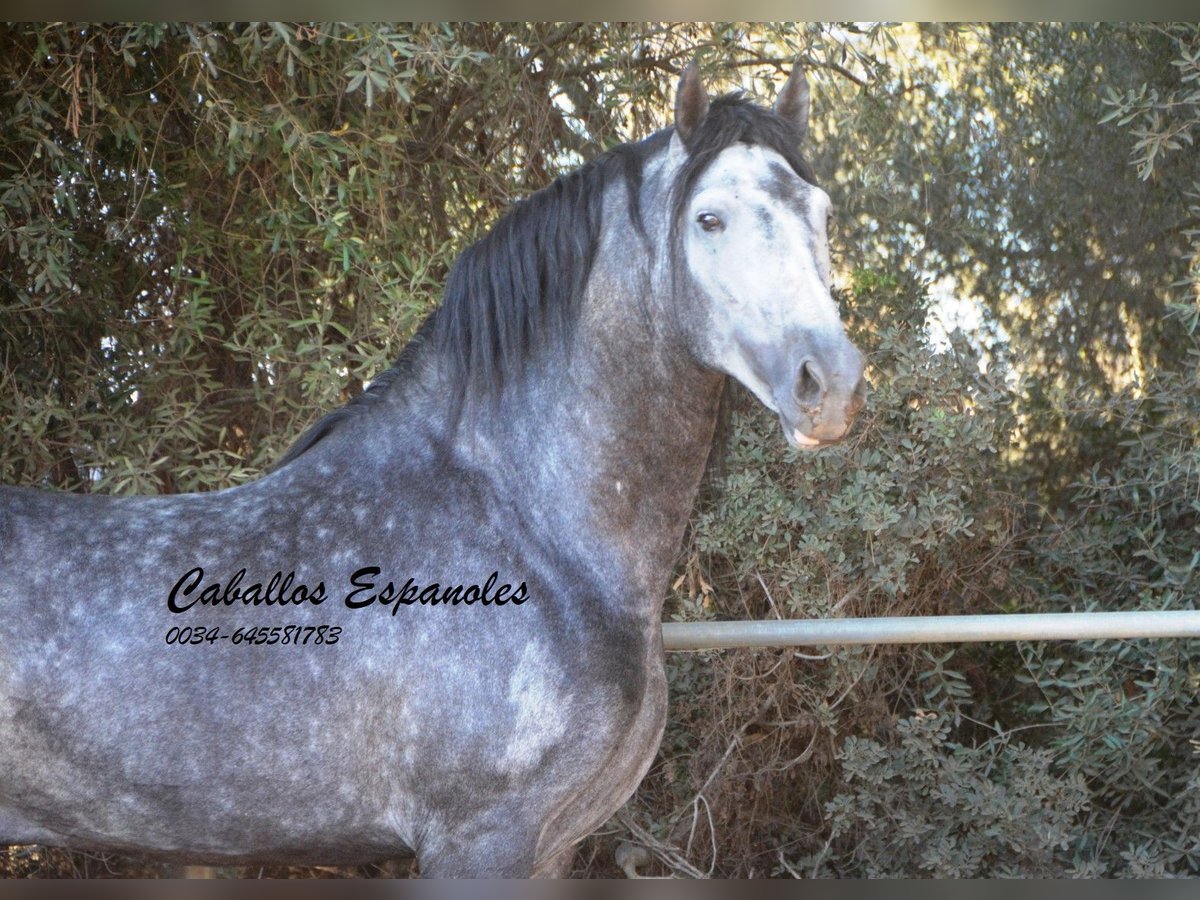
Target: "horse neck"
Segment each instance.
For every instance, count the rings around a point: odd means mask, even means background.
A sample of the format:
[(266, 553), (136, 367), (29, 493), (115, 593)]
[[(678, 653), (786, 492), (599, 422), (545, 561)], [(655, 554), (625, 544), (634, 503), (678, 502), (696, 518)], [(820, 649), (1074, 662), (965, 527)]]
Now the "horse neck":
[(611, 587), (610, 601), (659, 616), (665, 587), (711, 451), (723, 378), (696, 365), (673, 333), (673, 318), (665, 309), (669, 278), (652, 272), (651, 259), (666, 259), (665, 247), (651, 253), (635, 238), (610, 238), (603, 242), (593, 268), (568, 354), (549, 353), (539, 358), (496, 414), (477, 416), (460, 447), (502, 478), (522, 503), (522, 515), (558, 546), (573, 544), (574, 556)]

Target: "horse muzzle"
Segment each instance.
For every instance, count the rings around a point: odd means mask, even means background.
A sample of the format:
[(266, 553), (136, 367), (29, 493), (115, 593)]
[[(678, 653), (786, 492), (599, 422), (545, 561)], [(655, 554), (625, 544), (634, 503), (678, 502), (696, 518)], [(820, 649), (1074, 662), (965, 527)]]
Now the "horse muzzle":
[(834, 340), (803, 340), (787, 356), (796, 361), (785, 370), (772, 386), (777, 411), (788, 443), (797, 449), (810, 450), (841, 440), (849, 431), (855, 417), (865, 404), (868, 387), (864, 378), (865, 356), (841, 334)]

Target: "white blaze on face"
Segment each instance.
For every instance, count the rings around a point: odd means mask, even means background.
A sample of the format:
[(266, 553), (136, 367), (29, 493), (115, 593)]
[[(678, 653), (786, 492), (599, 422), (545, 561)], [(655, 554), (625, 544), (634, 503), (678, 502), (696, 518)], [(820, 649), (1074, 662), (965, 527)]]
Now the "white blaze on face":
[(707, 332), (699, 337), (706, 362), (743, 382), (771, 411), (779, 412), (764, 362), (754, 351), (783, 346), (806, 334), (844, 341), (842, 324), (830, 292), (830, 262), (827, 233), (831, 202), (826, 192), (800, 178), (780, 155), (763, 147), (738, 144), (724, 151), (699, 179), (681, 224), (687, 265), (703, 293), (707, 314)]

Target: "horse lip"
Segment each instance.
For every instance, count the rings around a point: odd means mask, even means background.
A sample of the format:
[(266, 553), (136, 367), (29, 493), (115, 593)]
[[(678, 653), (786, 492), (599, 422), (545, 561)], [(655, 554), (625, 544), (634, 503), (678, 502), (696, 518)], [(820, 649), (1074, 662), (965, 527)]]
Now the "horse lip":
[(827, 445), (829, 441), (814, 437), (805, 431), (805, 429), (781, 413), (779, 418), (787, 443), (794, 449), (805, 452), (811, 452)]
[(826, 423), (814, 422), (801, 411), (798, 415), (794, 409), (790, 413), (781, 410), (777, 415), (788, 444), (793, 448), (805, 452), (811, 452), (839, 443), (844, 440), (851, 430), (848, 423), (844, 423), (842, 428), (836, 431)]
[(823, 443), (821, 440), (811, 437), (803, 433), (800, 428), (796, 427), (791, 430), (788, 434), (789, 442), (794, 448), (805, 450), (813, 450), (819, 448)]

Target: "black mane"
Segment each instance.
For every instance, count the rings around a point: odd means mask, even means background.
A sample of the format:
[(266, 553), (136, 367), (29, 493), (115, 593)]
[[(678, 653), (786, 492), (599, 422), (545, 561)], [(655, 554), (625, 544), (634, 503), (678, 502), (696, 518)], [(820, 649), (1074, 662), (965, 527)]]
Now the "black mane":
[(459, 398), (498, 398), (506, 385), (520, 375), (525, 361), (537, 347), (549, 344), (565, 347), (578, 317), (579, 305), (594, 262), (604, 224), (602, 216), (605, 191), (614, 181), (623, 180), (629, 196), (630, 216), (636, 229), (644, 235), (640, 212), (640, 196), (644, 163), (666, 139), (655, 136), (645, 141), (618, 146), (515, 204), (483, 238), (459, 255), (447, 278), (443, 302), (433, 315), (430, 338), (434, 351), (449, 364)]
[[(528, 357), (540, 346), (567, 347), (601, 238), (604, 195), (613, 181), (625, 181), (634, 228), (645, 237), (639, 203), (645, 161), (667, 145), (674, 129), (665, 129), (642, 141), (619, 145), (512, 206), (482, 238), (465, 250), (453, 264), (446, 283), (442, 304), (427, 318), (394, 365), (376, 377), (366, 391), (316, 423), (289, 450), (275, 468), (284, 467), (333, 431), (342, 421), (366, 410), (411, 371), (419, 351), (429, 348), (443, 360), (451, 377), (453, 407), (460, 412), (464, 403), (499, 399), (506, 385), (518, 378)], [(799, 153), (801, 135), (791, 123), (752, 102), (739, 92), (717, 98), (687, 141), (688, 157), (672, 188), (672, 233), (675, 237), (687, 199), (697, 179), (723, 150), (739, 142), (764, 146), (780, 154), (797, 174), (815, 185), (813, 174)]]

